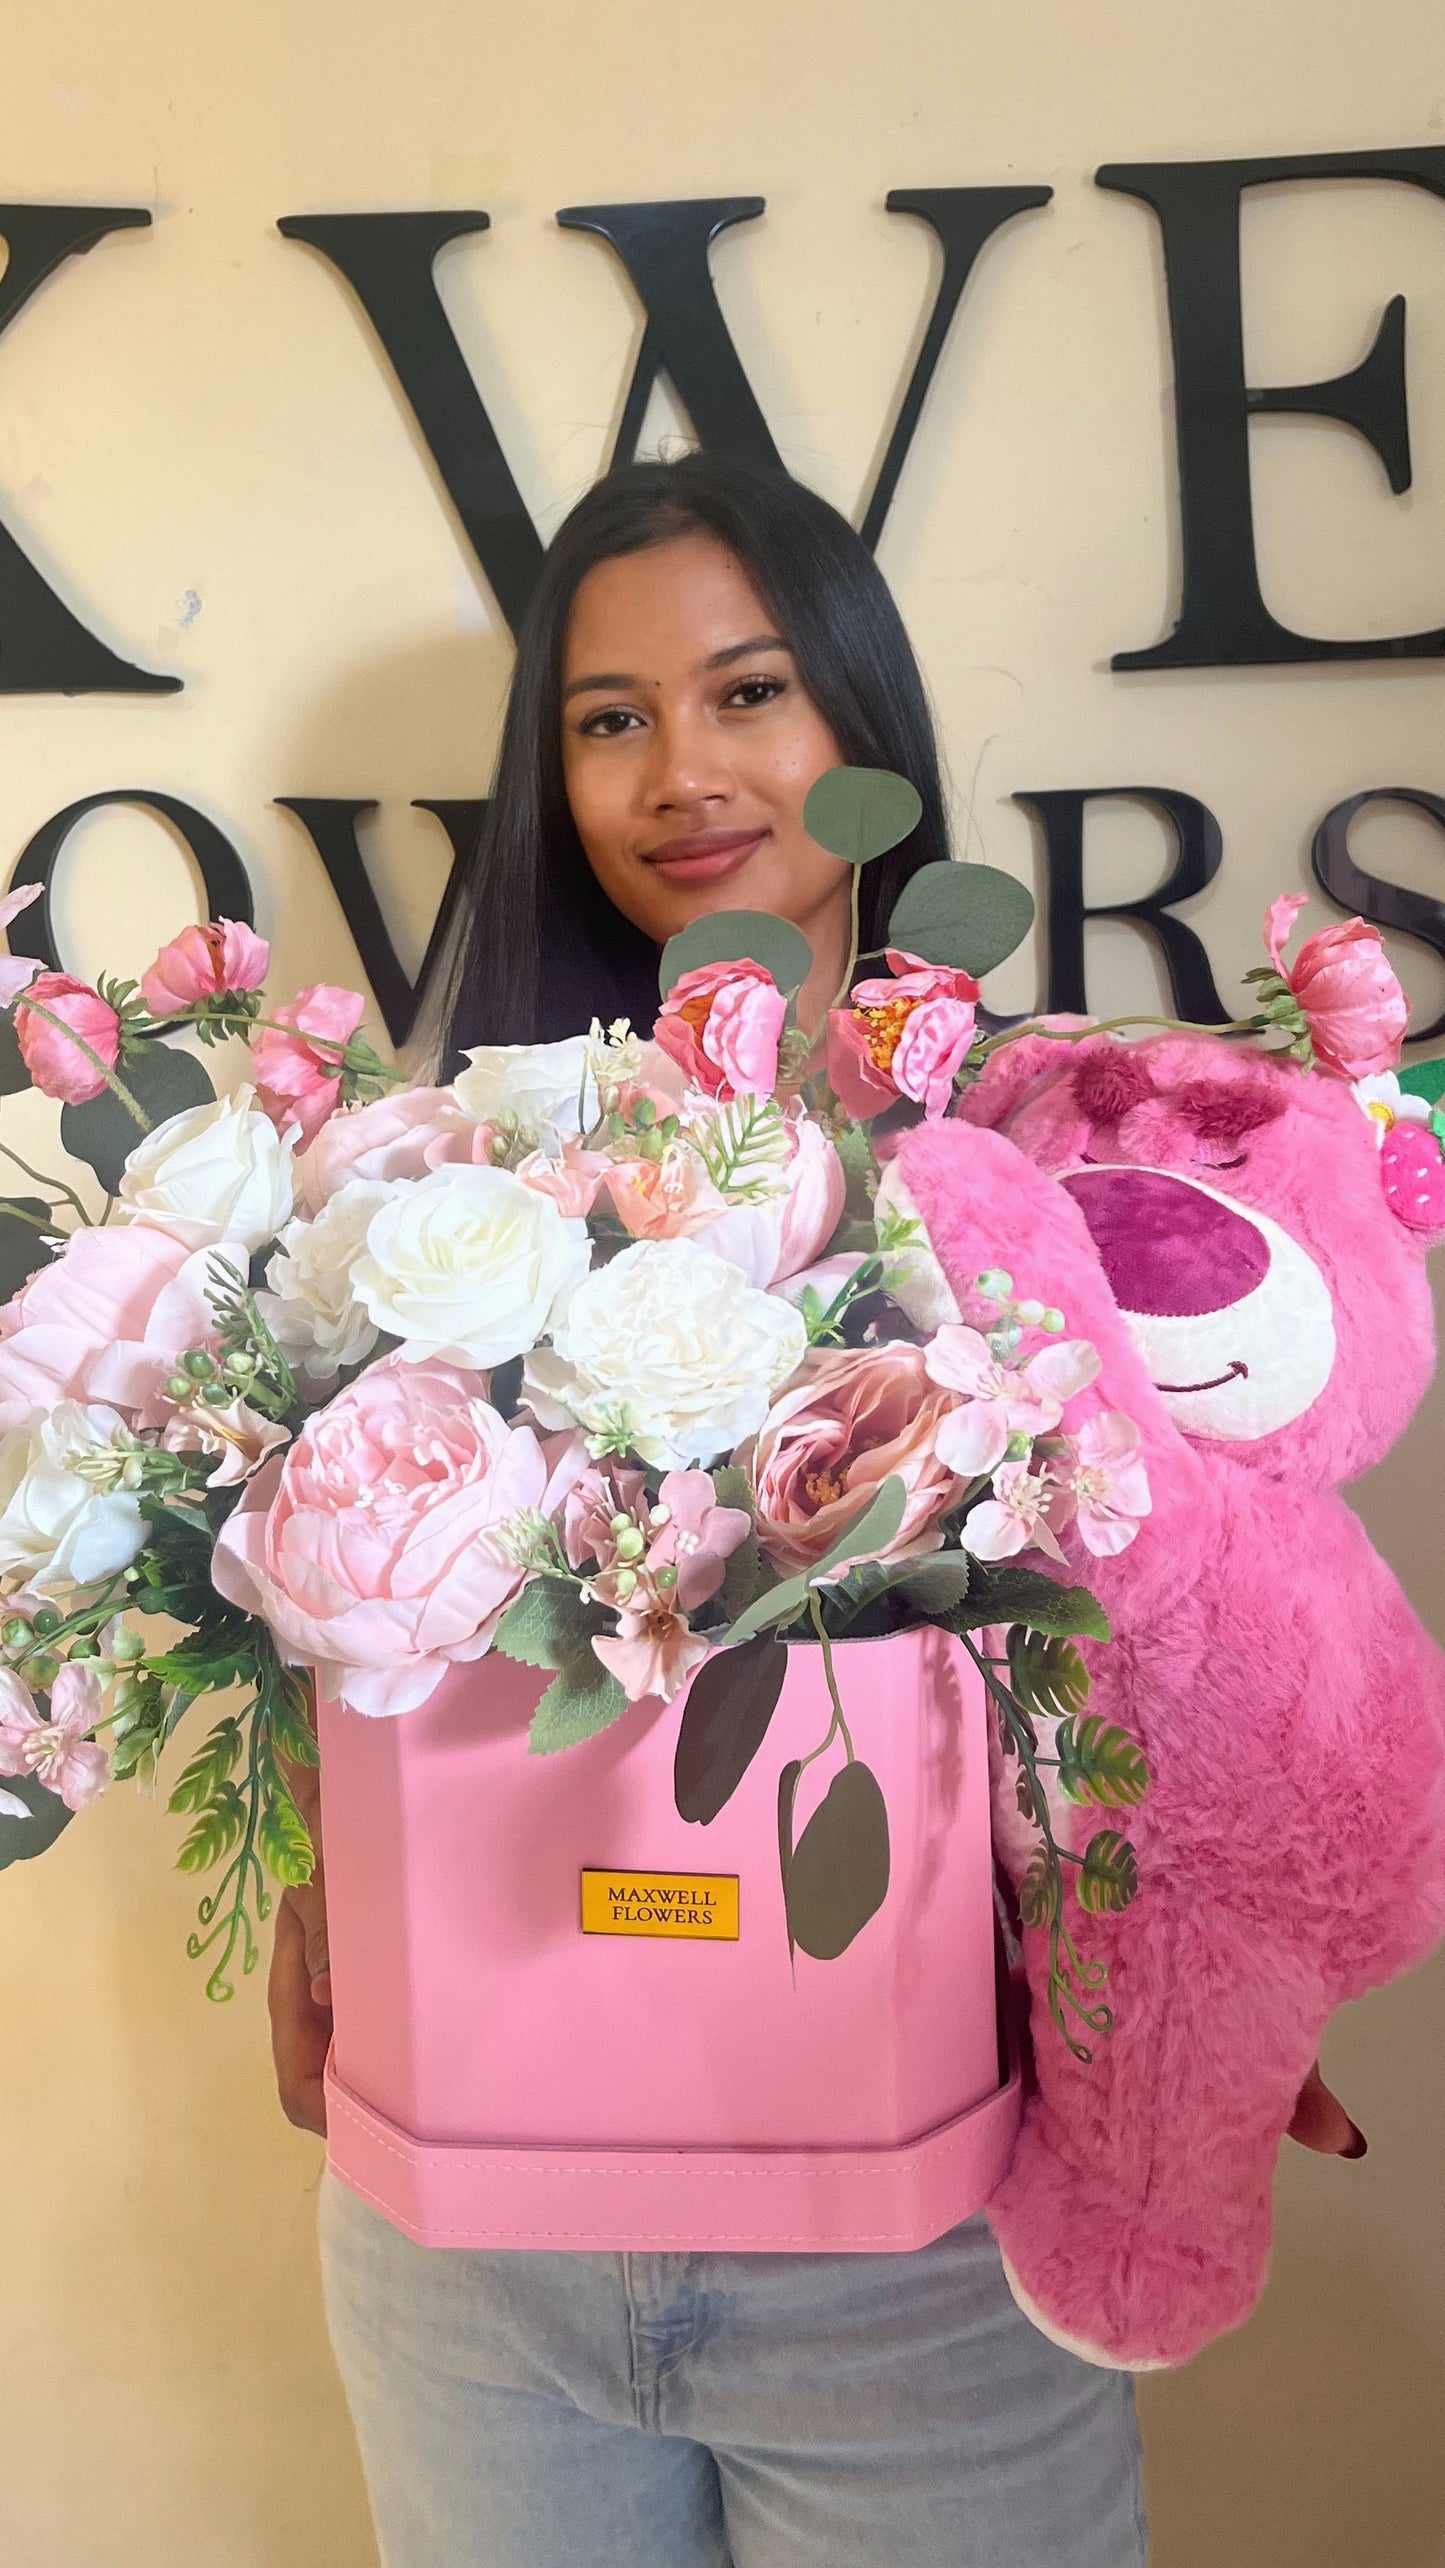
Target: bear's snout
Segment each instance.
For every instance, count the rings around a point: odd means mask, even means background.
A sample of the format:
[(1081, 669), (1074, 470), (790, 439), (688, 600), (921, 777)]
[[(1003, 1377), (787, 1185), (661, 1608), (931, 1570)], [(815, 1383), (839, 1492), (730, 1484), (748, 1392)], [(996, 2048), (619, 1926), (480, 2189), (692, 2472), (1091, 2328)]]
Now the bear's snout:
[(1088, 1168), (1064, 1177), (1062, 1183), (1081, 1208), (1115, 1298), (1125, 1311), (1154, 1316), (1196, 1316), (1223, 1309), (1241, 1300), (1262, 1282), (1270, 1266), (1269, 1243), (1254, 1222), (1199, 1186), (1164, 1172), (1130, 1167)]

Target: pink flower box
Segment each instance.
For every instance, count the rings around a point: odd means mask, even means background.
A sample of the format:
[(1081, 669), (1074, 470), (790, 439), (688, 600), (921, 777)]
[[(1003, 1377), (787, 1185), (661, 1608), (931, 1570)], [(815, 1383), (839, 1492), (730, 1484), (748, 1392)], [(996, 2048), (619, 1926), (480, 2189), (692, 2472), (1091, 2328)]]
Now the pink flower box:
[[(388, 1721), (321, 1705), (323, 1819), (336, 2021), (328, 2079), (329, 2163), (340, 2178), (421, 2244), (606, 2249), (905, 2249), (921, 2245), (980, 2208), (1006, 2167), (1019, 2115), (1018, 2080), (999, 2055), (985, 1704), (977, 1675), (956, 1641), (935, 1628), (836, 1647), (840, 1688), (855, 1746), (880, 1780), (891, 1821), (892, 1869), (884, 1905), (837, 1960), (790, 1959), (778, 1857), (777, 1775), (827, 1734), (830, 1712), (820, 1651), (796, 1645), (766, 1742), (730, 1802), (706, 1829), (682, 1822), (673, 1801), (673, 1762), (681, 1705), (639, 1709), (593, 1740), (546, 1759), (527, 1755), (526, 1728), (546, 1679), (497, 1655), (453, 1673), (424, 1708)], [(837, 1744), (802, 1777), (794, 1824), (799, 1833), (842, 1759)], [(583, 1931), (582, 1875), (604, 1876), (592, 1887)]]

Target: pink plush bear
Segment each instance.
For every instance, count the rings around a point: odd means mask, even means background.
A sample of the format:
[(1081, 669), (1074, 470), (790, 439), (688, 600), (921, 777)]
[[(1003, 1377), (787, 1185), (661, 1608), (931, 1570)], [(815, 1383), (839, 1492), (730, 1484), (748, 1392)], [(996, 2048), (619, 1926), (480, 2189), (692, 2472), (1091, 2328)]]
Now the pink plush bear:
[[(1095, 2359), (1136, 2368), (1178, 2363), (1249, 2313), (1264, 2283), (1276, 2149), (1333, 2009), (1421, 1960), (1445, 1928), (1445, 1664), (1337, 1490), (1390, 1450), (1433, 1372), (1433, 1332), (1422, 1250), (1445, 1216), (1435, 1167), (1409, 1177), (1346, 1084), (1217, 1040), (1164, 1036), (1128, 1046), (1104, 1035), (1069, 1044), (1032, 1035), (999, 1050), (957, 1119), (920, 1128), (901, 1146), (897, 1166), (959, 1303), (984, 1268), (1009, 1269), (1016, 1293), (1058, 1306), (1103, 1357), (1099, 1384), (1077, 1404), (1123, 1409), (1140, 1427), (1154, 1502), (1134, 1544), (1114, 1558), (1092, 1559), (1069, 1535), (1069, 1575), (1094, 1588), (1112, 1618), (1113, 1642), (1083, 1647), (1094, 1681), (1089, 1709), (1129, 1728), (1146, 1749), (1152, 1788), (1126, 1823), (1138, 1850), (1141, 1892), (1122, 1915), (1077, 1918), (1079, 1950), (1107, 1962), (1115, 2026), (1080, 2064), (1053, 2031), (1042, 2000), (1046, 1956), (1030, 1950), (1039, 2077), (1014, 2162), (989, 2211), (1019, 2301), (1048, 2333)], [(998, 1809), (1000, 1841), (1016, 1878), (1033, 1842), (1015, 1807), (1010, 1768)], [(1059, 1800), (1055, 1832), (1078, 1850), (1108, 1814)]]

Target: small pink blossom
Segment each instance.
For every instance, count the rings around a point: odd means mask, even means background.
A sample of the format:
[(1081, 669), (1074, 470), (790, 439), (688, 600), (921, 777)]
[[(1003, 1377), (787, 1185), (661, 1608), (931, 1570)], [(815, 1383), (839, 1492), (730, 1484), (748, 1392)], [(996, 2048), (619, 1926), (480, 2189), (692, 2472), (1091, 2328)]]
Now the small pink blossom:
[(0, 1669), (0, 1774), (32, 1774), (73, 1812), (84, 1808), (104, 1790), (112, 1778), (106, 1750), (85, 1736), (103, 1716), (103, 1694), (97, 1674), (85, 1662), (62, 1663), (51, 1686), (49, 1719), (38, 1708), (28, 1690), (12, 1671)]
[(764, 968), (748, 959), (711, 964), (682, 975), (667, 994), (654, 1028), (654, 1041), (685, 1073), (690, 1082), (724, 1101), (743, 1095), (771, 1096), (776, 1084), (779, 1043), (786, 1014), (786, 1000)]
[(605, 1182), (619, 1220), (635, 1240), (691, 1237), (711, 1227), (728, 1210), (724, 1199), (716, 1190), (698, 1153), (683, 1141), (675, 1141), (656, 1160), (639, 1156), (606, 1164)]
[(958, 1537), (961, 1547), (972, 1556), (988, 1561), (1006, 1559), (1029, 1547), (1037, 1547), (1061, 1564), (1064, 1557), (1053, 1526), (1068, 1522), (1069, 1501), (1047, 1470), (1033, 1474), (1025, 1461), (1004, 1462), (993, 1475), (993, 1496), (974, 1507), (965, 1518)]
[(665, 1520), (648, 1547), (645, 1562), (647, 1576), (655, 1583), (659, 1569), (677, 1570), (673, 1599), (680, 1611), (691, 1614), (714, 1595), (722, 1583), (727, 1560), (748, 1535), (752, 1522), (746, 1510), (720, 1505), (709, 1473), (695, 1469), (667, 1473), (661, 1481), (657, 1506), (651, 1513), (650, 1522), (655, 1527), (659, 1511), (665, 1511)]
[(1054, 1466), (1069, 1497), (1083, 1544), (1095, 1556), (1113, 1556), (1129, 1546), (1138, 1532), (1140, 1520), (1151, 1511), (1152, 1501), (1138, 1427), (1121, 1411), (1103, 1411), (1090, 1418), (1072, 1439), (1072, 1466)]
[(684, 1618), (663, 1605), (651, 1604), (640, 1610), (624, 1608), (619, 1612), (616, 1636), (595, 1635), (591, 1645), (599, 1661), (620, 1684), (631, 1703), (650, 1698), (670, 1701), (700, 1662), (709, 1655), (710, 1642), (691, 1631)]
[(521, 1183), (553, 1200), (564, 1218), (585, 1218), (592, 1210), (610, 1164), (604, 1154), (587, 1151), (578, 1137), (570, 1136), (562, 1141), (559, 1157), (553, 1158), (539, 1148), (520, 1160), (513, 1172)]
[(887, 958), (893, 978), (868, 979), (853, 986), (847, 1007), (830, 1011), (827, 1058), (829, 1079), (847, 1112), (866, 1119), (903, 1096), (923, 1105), (927, 1118), (942, 1116), (952, 1101), (954, 1076), (973, 1043), (979, 986), (969, 974), (928, 963), (906, 952), (889, 949)]
[[(34, 1086), (47, 1096), (71, 1104), (85, 1103), (103, 1093), (107, 1080), (84, 1051), (61, 1030), (69, 1026), (109, 1070), (114, 1068), (120, 1052), (120, 1018), (93, 987), (67, 974), (46, 971), (29, 980), (16, 1003), (15, 1027), (19, 1046)], [(42, 1006), (49, 1016), (35, 1013)]]
[[(0, 1009), (9, 1008), (15, 999), (41, 969), (39, 960), (35, 957), (0, 955)], [(16, 916), (40, 897), (44, 887), (42, 883), (31, 883), (14, 889), (0, 898), (0, 930), (6, 929)]]
[(273, 1453), (289, 1442), (288, 1429), (267, 1418), (238, 1398), (222, 1408), (199, 1402), (174, 1413), (160, 1439), (164, 1449), (182, 1453), (199, 1453), (218, 1458), (205, 1484), (212, 1488), (235, 1486), (248, 1479)]
[(938, 1455), (965, 1478), (992, 1471), (1003, 1460), (1014, 1433), (1033, 1438), (1050, 1432), (1061, 1420), (1064, 1402), (1096, 1378), (1100, 1366), (1097, 1351), (1087, 1340), (1048, 1343), (1023, 1362), (1008, 1363), (993, 1356), (985, 1338), (972, 1327), (944, 1325), (924, 1351), (929, 1378), (960, 1395), (964, 1404), (941, 1422), (937, 1442)]
[(1302, 894), (1278, 897), (1265, 916), (1264, 937), (1274, 969), (1296, 1000), (1310, 1032), (1317, 1066), (1327, 1074), (1351, 1081), (1395, 1068), (1408, 1021), (1408, 1004), (1386, 956), (1378, 929), (1362, 919), (1350, 919), (1308, 936), (1291, 965), (1285, 963), (1282, 949), (1305, 902)]
[(303, 1149), (312, 1143), (337, 1106), (342, 1076), (341, 1050), (358, 1028), (366, 1005), (360, 993), (323, 983), (302, 989), (293, 1003), (275, 1011), (280, 1029), (266, 1028), (257, 1034), (251, 1047), (258, 1102), (280, 1131), (299, 1126)]
[(153, 1017), (166, 1018), (196, 1009), (222, 994), (254, 992), (263, 986), (270, 962), (269, 945), (243, 923), (224, 919), (187, 927), (163, 947), (141, 978), (140, 989), (145, 1006)]

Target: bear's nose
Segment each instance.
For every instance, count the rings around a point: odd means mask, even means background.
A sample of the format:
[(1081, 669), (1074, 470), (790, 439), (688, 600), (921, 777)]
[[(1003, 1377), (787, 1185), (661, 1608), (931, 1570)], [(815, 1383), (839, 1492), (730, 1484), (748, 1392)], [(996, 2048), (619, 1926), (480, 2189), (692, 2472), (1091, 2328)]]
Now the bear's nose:
[(1162, 1316), (1196, 1316), (1221, 1310), (1245, 1297), (1261, 1283), (1270, 1266), (1270, 1244), (1255, 1223), (1195, 1183), (1159, 1171), (1092, 1167), (1065, 1176), (1061, 1182), (1081, 1209), (1117, 1303), (1126, 1312)]

